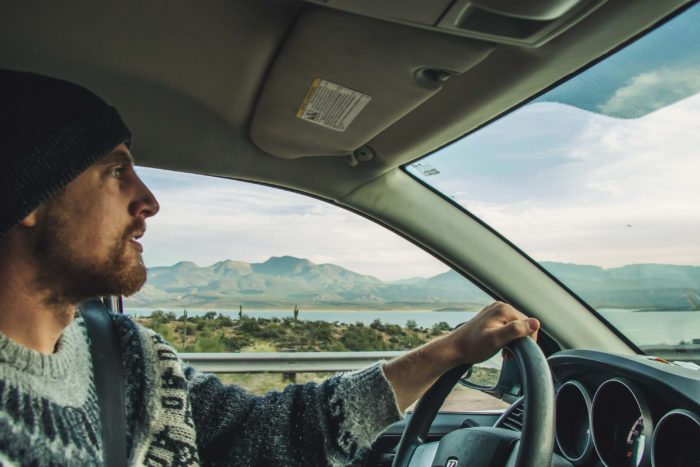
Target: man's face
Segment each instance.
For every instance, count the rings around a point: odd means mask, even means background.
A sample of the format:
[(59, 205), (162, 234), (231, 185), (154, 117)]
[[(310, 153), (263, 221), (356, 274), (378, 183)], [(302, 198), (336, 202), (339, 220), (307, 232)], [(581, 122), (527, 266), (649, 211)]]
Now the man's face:
[(126, 146), (121, 144), (106, 156), (96, 162), (40, 208), (37, 212), (37, 230), (35, 250), (42, 271), (37, 279), (38, 283), (55, 295), (54, 300), (75, 303), (92, 297), (104, 295), (130, 295), (139, 290), (146, 280), (146, 270), (141, 256), (142, 246), (136, 240), (145, 233), (145, 219), (156, 214), (159, 208), (156, 199), (135, 173), (131, 156)]

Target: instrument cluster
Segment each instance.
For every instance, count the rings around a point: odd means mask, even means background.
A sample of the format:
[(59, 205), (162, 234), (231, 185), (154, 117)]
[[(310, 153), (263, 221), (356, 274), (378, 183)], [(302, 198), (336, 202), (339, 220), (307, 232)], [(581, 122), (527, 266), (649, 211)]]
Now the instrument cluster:
[(689, 370), (637, 357), (618, 356), (588, 351), (572, 351), (565, 355), (558, 355), (549, 359), (557, 385), (556, 400), (556, 444), (558, 453), (577, 466), (637, 467), (641, 466), (700, 467), (700, 371)]

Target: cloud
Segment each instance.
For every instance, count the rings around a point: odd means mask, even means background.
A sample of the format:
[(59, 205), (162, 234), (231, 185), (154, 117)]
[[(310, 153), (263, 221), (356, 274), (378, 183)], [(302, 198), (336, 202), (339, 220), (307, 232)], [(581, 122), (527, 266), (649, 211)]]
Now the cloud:
[(634, 118), (639, 117), (672, 104), (677, 101), (700, 92), (700, 66), (692, 66), (687, 68), (669, 67), (642, 73), (631, 78), (624, 86), (619, 88), (608, 100), (599, 106), (599, 110), (606, 115), (624, 118)]
[[(461, 204), (498, 230), (538, 261), (548, 260), (592, 264), (608, 267), (634, 263), (700, 264), (698, 237), (700, 230), (700, 143), (696, 125), (700, 118), (700, 96), (694, 96), (638, 119), (617, 119), (591, 113), (587, 119), (577, 121), (576, 136), (559, 148), (558, 163), (518, 174), (520, 180), (510, 179), (507, 188), (512, 194), (508, 201), (502, 201), (502, 188), (495, 184), (490, 190), (482, 183), (480, 193), (462, 191), (456, 198)], [(563, 125), (562, 113), (553, 113), (539, 121), (540, 126), (554, 128)], [(453, 174), (465, 186), (473, 185), (470, 178), (479, 176), (479, 171), (473, 169), (467, 173)], [(525, 140), (522, 145), (522, 153), (540, 152), (538, 145)], [(499, 132), (509, 132), (504, 126)], [(497, 143), (492, 151), (498, 153)]]
[[(700, 253), (694, 233), (700, 225), (700, 215), (695, 214), (697, 204), (645, 207), (635, 203), (611, 203), (607, 206), (595, 204), (569, 207), (552, 207), (523, 203), (506, 206), (472, 204), (472, 211), (489, 224), (496, 227), (535, 259), (539, 261), (557, 261), (613, 267), (636, 263), (663, 263), (700, 265)], [(650, 216), (648, 210), (657, 212)], [(664, 212), (661, 216), (658, 211)]]

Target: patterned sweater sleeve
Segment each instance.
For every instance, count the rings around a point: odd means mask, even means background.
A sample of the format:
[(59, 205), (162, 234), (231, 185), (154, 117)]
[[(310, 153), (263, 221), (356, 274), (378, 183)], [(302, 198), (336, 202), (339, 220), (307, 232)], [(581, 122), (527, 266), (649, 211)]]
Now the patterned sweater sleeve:
[(319, 384), (290, 385), (281, 392), (272, 392), (260, 397), (252, 396), (239, 387), (224, 385), (214, 375), (200, 374), (189, 367), (186, 371), (200, 456), (204, 465), (261, 465), (308, 466), (345, 465), (354, 457), (359, 449), (370, 444), (386, 427), (401, 417), (393, 390), (384, 375), (382, 362), (365, 369), (331, 378)]

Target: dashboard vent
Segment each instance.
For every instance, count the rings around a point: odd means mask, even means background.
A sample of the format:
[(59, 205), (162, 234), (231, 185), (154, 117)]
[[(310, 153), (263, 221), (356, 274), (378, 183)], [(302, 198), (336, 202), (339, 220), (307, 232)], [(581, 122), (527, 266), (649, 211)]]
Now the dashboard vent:
[(524, 401), (520, 399), (506, 412), (500, 422), (497, 426), (501, 426), (501, 427), (515, 431), (520, 432), (522, 431), (524, 416)]

